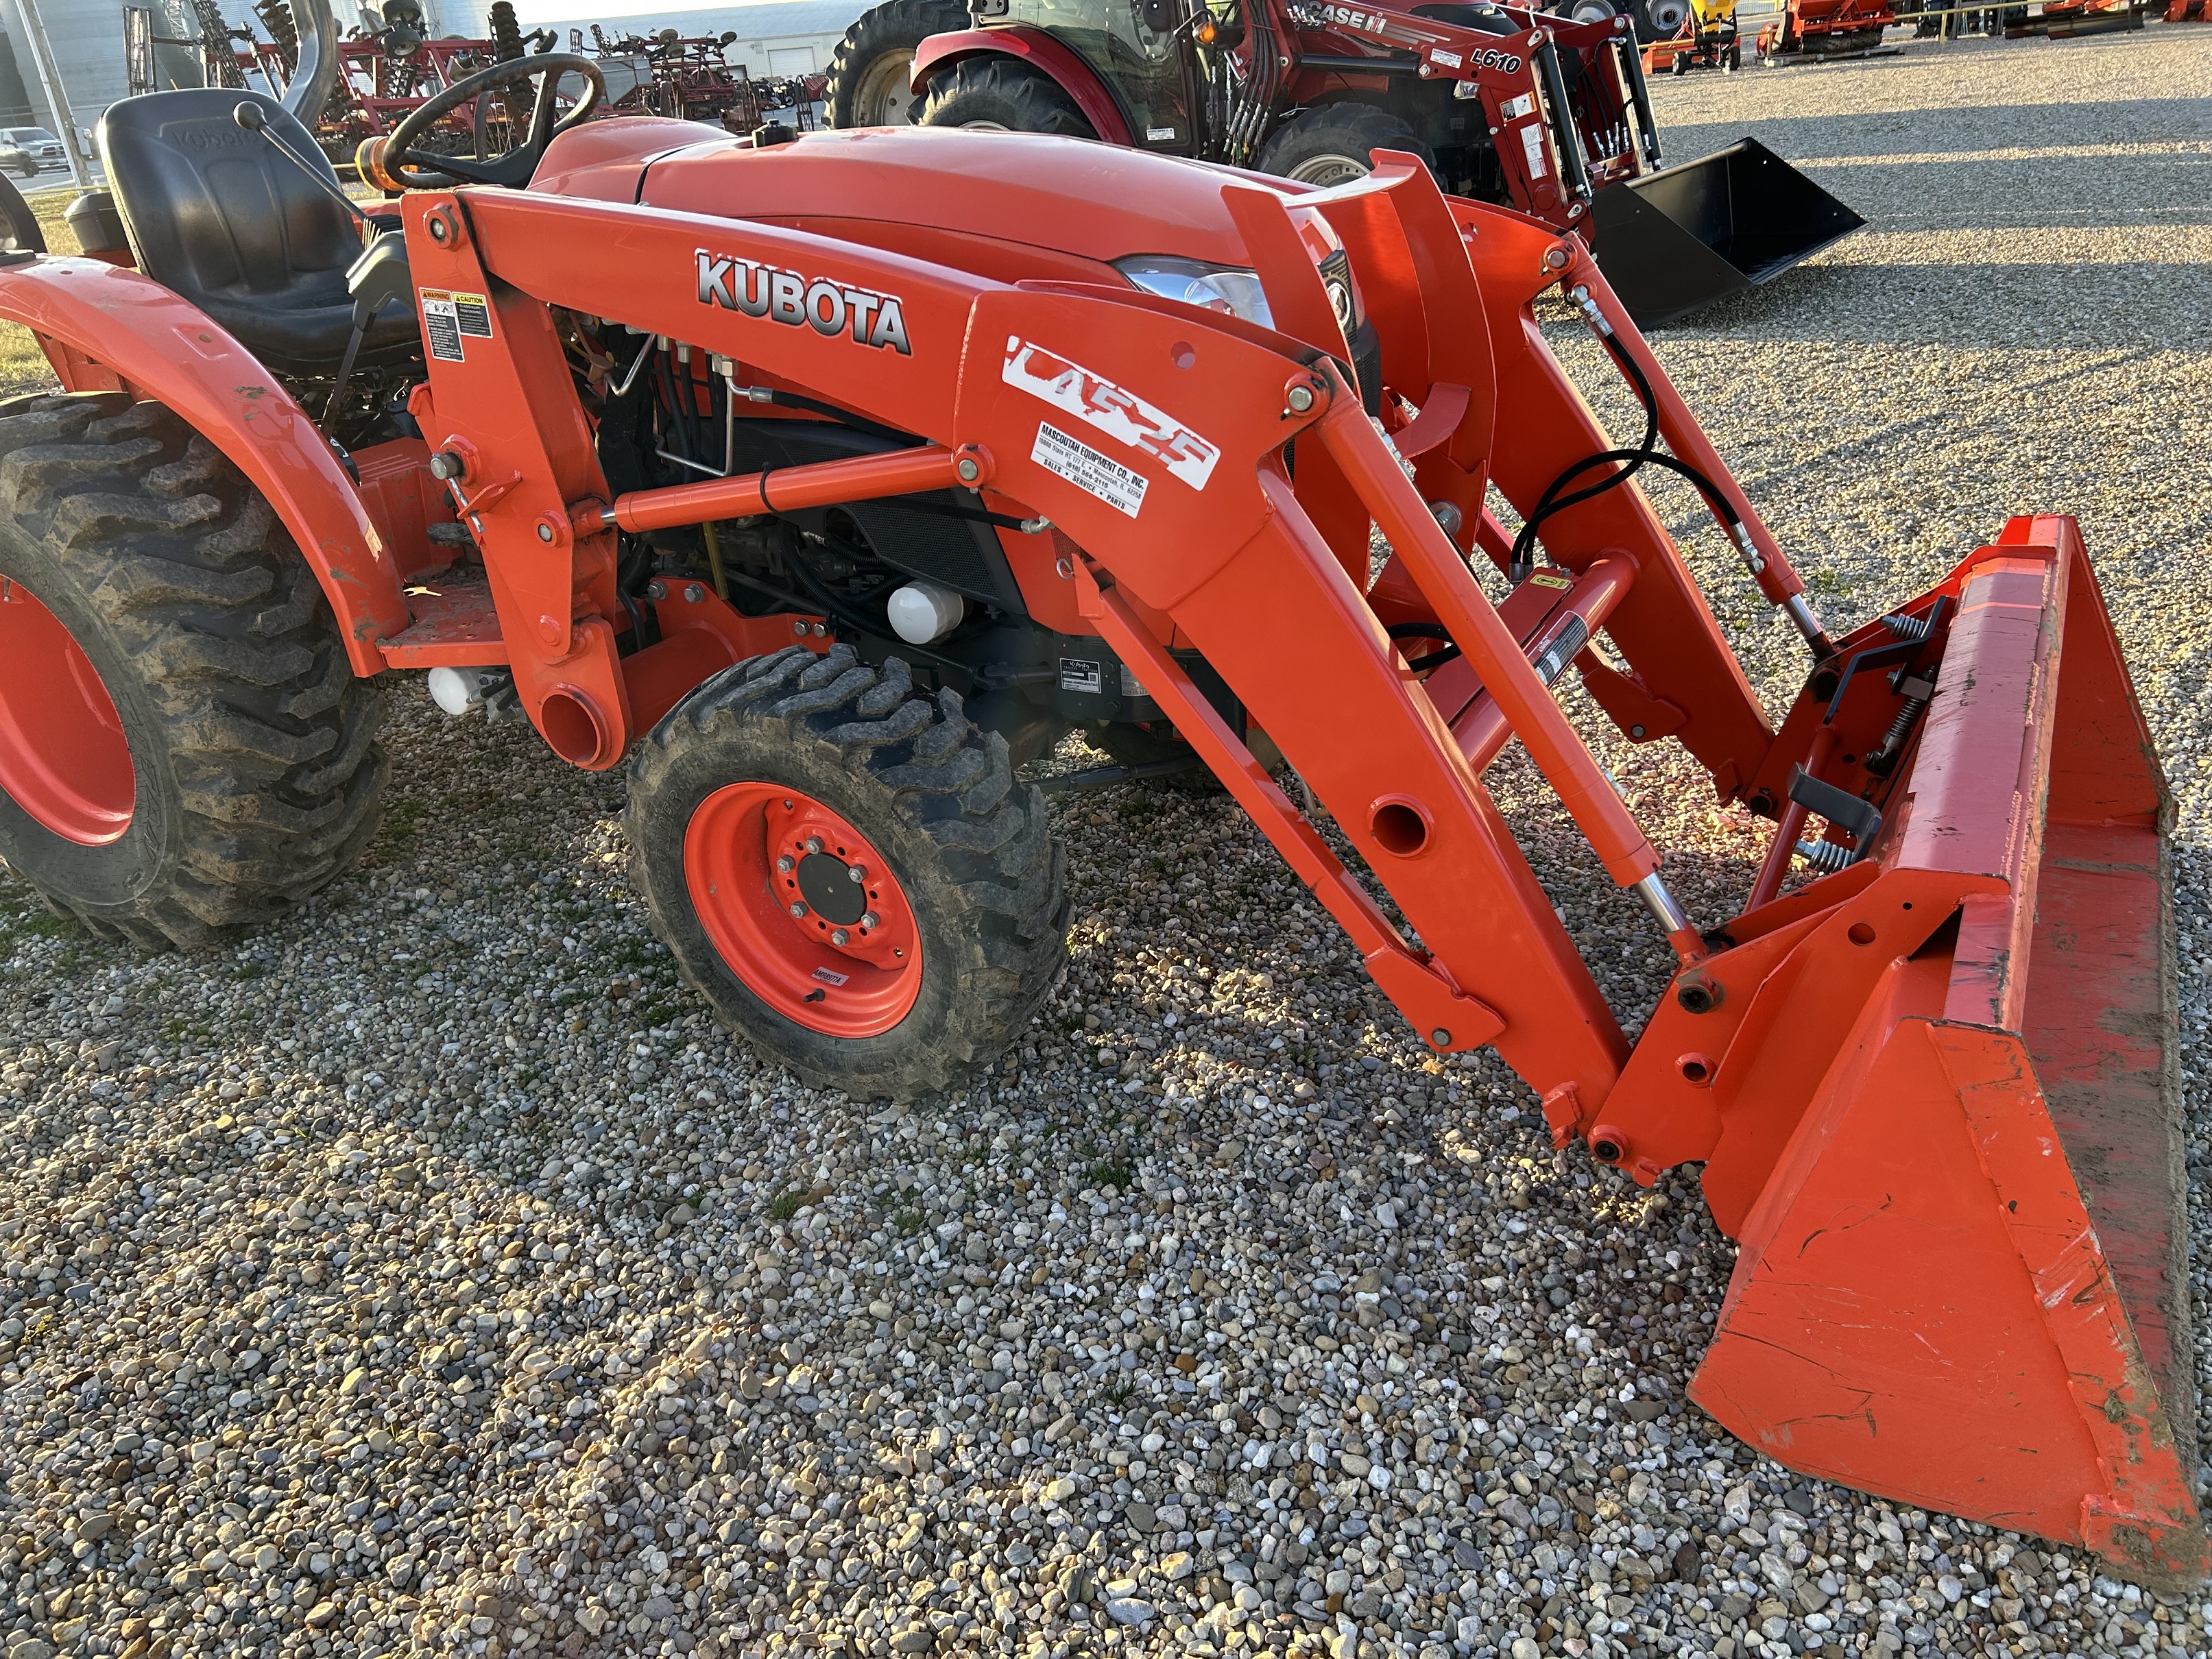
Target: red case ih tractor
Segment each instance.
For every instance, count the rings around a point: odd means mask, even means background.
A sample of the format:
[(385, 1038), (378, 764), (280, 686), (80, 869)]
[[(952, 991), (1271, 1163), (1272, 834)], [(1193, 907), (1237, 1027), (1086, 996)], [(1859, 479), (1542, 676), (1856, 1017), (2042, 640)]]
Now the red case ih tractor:
[(1378, 148), (1419, 155), (1449, 192), (1512, 207), (1585, 240), (1638, 325), (1650, 328), (1767, 281), (1861, 227), (1859, 216), (1751, 138), (1697, 161), (1662, 170), (1661, 145), (1631, 24), (1605, 0), (1572, 0), (1556, 13), (1486, 3), (1343, 4), (1328, 0), (975, 0), (973, 21), (954, 0), (886, 0), (854, 23), (832, 60), (828, 115), (833, 128), (901, 123), (1049, 132), (1243, 166), (1323, 188), (1365, 173)]
[[(1504, 210), (1445, 197), (1410, 154), (1325, 191), (1097, 143), (910, 127), (758, 143), (659, 118), (589, 123), (592, 61), (563, 53), (495, 67), (423, 105), (371, 161), (402, 185), (394, 228), (356, 222), (305, 126), (271, 100), (218, 90), (164, 91), (110, 106), (97, 139), (129, 240), (118, 263), (43, 255), (27, 214), (0, 270), (0, 315), (35, 330), (64, 389), (0, 407), (0, 853), (57, 906), (106, 934), (186, 945), (273, 915), (331, 879), (373, 831), (382, 781), (370, 680), (429, 667), (517, 702), (561, 762), (629, 771), (632, 878), (690, 983), (743, 1038), (805, 1077), (871, 1097), (958, 1085), (1020, 1035), (1065, 960), (1066, 871), (1044, 796), (1014, 771), (1070, 726), (1182, 738), (1273, 843), (1436, 1054), (1493, 1045), (1535, 1091), (1553, 1135), (1639, 1183), (1689, 1161), (1740, 1256), (1692, 1394), (1730, 1429), (1797, 1470), (2087, 1547), (2117, 1571), (2170, 1585), (2201, 1580), (2168, 900), (2168, 797), (2081, 539), (2068, 518), (2016, 517), (1930, 591), (1835, 636), (1577, 239)], [(1771, 817), (1771, 848), (1736, 915), (1686, 915), (1632, 812), (1551, 690), (1569, 671), (1628, 738), (1683, 744), (1724, 799)], [(1632, 1044), (1484, 785), (1485, 769), (1517, 740), (1607, 870), (1648, 907), (1669, 983)], [(1638, 478), (1663, 469), (1691, 481), (1750, 582), (1804, 637), (1808, 678), (1778, 726), (1759, 702)], [(1609, 439), (1549, 351), (1532, 307), (1570, 300), (1645, 410), (1634, 443)], [(517, 150), (488, 161), (419, 149), (442, 106), (531, 78), (541, 87)], [(1273, 744), (1403, 912), (1400, 926), (1258, 758)], [(562, 76), (587, 86), (564, 118), (550, 90)]]

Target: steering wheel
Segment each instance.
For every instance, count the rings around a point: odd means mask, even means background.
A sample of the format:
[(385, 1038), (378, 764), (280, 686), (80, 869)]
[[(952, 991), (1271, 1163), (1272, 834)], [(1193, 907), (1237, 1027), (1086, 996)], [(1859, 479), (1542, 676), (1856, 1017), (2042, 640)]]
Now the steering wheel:
[[(385, 142), (378, 165), (404, 189), (439, 189), (469, 184), (520, 187), (526, 185), (551, 140), (589, 118), (605, 92), (604, 78), (595, 60), (579, 53), (547, 53), (503, 61), (446, 87), (408, 114)], [(416, 149), (442, 118), (473, 103), (500, 87), (542, 76), (526, 134), (520, 145), (495, 157), (470, 159)], [(586, 90), (568, 113), (556, 122), (556, 90), (562, 78), (573, 72), (585, 79)]]

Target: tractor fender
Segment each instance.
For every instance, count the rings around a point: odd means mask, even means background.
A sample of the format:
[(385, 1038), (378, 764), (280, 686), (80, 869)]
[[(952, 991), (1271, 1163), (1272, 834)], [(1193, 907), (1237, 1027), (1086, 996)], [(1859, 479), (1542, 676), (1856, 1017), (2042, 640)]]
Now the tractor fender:
[(32, 330), (66, 391), (120, 390), (171, 409), (230, 459), (269, 501), (313, 570), (333, 609), (354, 673), (368, 678), (386, 666), (378, 642), (410, 625), (398, 571), (351, 480), (305, 410), (244, 346), (199, 309), (139, 272), (89, 258), (42, 257), (0, 270), (0, 317)]
[(1135, 144), (1127, 121), (1100, 76), (1079, 53), (1042, 29), (1021, 24), (995, 27), (951, 32), (928, 37), (916, 51), (909, 85), (917, 98), (924, 95), (937, 72), (970, 58), (994, 55), (1022, 59), (1047, 75), (1067, 94), (1103, 142), (1123, 146)]

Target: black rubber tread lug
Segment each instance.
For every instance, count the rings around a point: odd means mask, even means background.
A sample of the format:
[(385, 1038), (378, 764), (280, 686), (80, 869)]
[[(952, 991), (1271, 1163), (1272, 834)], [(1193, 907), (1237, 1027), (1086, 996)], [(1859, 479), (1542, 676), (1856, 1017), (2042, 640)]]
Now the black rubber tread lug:
[(270, 920), (337, 876), (374, 836), (387, 764), (374, 740), (380, 701), (353, 676), (320, 586), (273, 510), (215, 447), (166, 407), (113, 394), (43, 394), (0, 402), (0, 511), (71, 574), (81, 599), (126, 652), (149, 691), (177, 822), (174, 848), (135, 900), (92, 909), (69, 893), (41, 890), (52, 908), (143, 947), (206, 945), (237, 927)]
[[(778, 1056), (814, 1080), (907, 1098), (966, 1084), (1017, 1039), (1064, 968), (1068, 915), (1066, 854), (1050, 831), (1043, 793), (1014, 781), (1004, 738), (969, 722), (957, 695), (915, 696), (908, 665), (894, 658), (878, 668), (861, 665), (843, 644), (820, 656), (796, 647), (736, 665), (700, 686), (645, 739), (634, 760), (626, 826), (632, 843), (631, 880), (641, 894), (650, 890), (643, 848), (651, 800), (681, 750), (741, 721), (783, 727), (777, 738), (795, 746), (814, 739), (833, 747), (845, 769), (866, 775), (891, 792), (891, 808), (916, 824), (942, 851), (983, 963), (960, 980), (961, 1021), (902, 1054), (895, 1075), (839, 1076), (832, 1067)], [(664, 943), (677, 944), (657, 908), (651, 922)], [(686, 977), (712, 1000), (715, 991), (685, 968)]]

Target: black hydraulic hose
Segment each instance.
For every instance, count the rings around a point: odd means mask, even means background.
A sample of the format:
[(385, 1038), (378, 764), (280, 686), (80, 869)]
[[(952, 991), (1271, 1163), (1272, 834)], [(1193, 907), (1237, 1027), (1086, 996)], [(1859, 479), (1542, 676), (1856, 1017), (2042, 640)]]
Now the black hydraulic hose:
[(1440, 624), (1424, 623), (1401, 623), (1386, 627), (1386, 635), (1393, 640), (1426, 640), (1444, 641), (1444, 649), (1411, 659), (1410, 665), (1415, 669), (1426, 670), (1441, 666), (1462, 655), (1461, 647), (1453, 641), (1448, 629)]
[[(1657, 451), (1658, 418), (1656, 395), (1640, 365), (1608, 329), (1600, 334), (1601, 342), (1632, 381), (1645, 416), (1645, 432), (1637, 448), (1609, 450), (1579, 460), (1563, 471), (1547, 487), (1516, 535), (1509, 562), (1508, 578), (1517, 584), (1533, 571), (1535, 543), (1541, 526), (1557, 514), (1602, 495), (1625, 483), (1647, 465), (1675, 473), (1692, 483), (1742, 542), (1741, 518), (1716, 485), (1694, 466)], [(1609, 463), (1619, 469), (1596, 483), (1571, 494), (1561, 495), (1576, 478)]]

